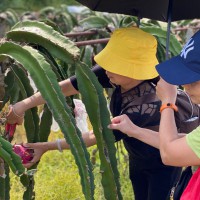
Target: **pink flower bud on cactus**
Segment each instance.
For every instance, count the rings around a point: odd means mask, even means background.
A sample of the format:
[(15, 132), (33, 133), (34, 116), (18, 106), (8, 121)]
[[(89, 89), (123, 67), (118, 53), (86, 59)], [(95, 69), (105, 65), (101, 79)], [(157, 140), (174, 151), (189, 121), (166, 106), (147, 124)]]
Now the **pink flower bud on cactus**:
[(26, 164), (33, 159), (33, 149), (28, 149), (30, 148), (25, 147), (22, 145), (14, 145), (13, 147), (13, 151), (18, 155), (21, 157), (23, 165), (24, 164)]

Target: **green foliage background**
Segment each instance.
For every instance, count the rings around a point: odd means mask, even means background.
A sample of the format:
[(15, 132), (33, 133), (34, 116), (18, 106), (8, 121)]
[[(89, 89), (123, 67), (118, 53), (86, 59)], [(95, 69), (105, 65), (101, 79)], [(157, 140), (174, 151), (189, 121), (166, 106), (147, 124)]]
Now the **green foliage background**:
[[(80, 178), (77, 167), (74, 161), (74, 158), (69, 150), (64, 150), (62, 154), (56, 150), (55, 151), (51, 151), (44, 154), (38, 166), (38, 170), (35, 175), (35, 188), (36, 196), (35, 200), (83, 200), (85, 199), (81, 189)], [(122, 151), (118, 151), (118, 159), (120, 160), (119, 164), (120, 180), (122, 188), (122, 194), (125, 200), (133, 200), (133, 193), (131, 183), (129, 177), (128, 167), (128, 163), (123, 154), (123, 153), (127, 154), (122, 145)], [(19, 177), (12, 174), (11, 179), (11, 190), (10, 192), (11, 196), (10, 200), (21, 200), (24, 190), (22, 184), (20, 184)], [(98, 151), (96, 154), (96, 164), (94, 165), (95, 185), (96, 183), (95, 198), (97, 200), (105, 200), (102, 189), (100, 180), (101, 176), (99, 172), (99, 162)], [(15, 137), (13, 141), (17, 143), (24, 141), (25, 143), (25, 132), (21, 125), (19, 126), (16, 132)], [(54, 141), (58, 138), (63, 138), (62, 134), (59, 130), (58, 132), (51, 132), (49, 139), (49, 141)], [(96, 146), (93, 146), (88, 149), (91, 155)]]
[(1, 0), (0, 3), (0, 12), (5, 10), (9, 8), (14, 9), (20, 10), (24, 10), (35, 11), (47, 6), (51, 6), (56, 7), (62, 5), (60, 4), (75, 5), (80, 5), (74, 0)]

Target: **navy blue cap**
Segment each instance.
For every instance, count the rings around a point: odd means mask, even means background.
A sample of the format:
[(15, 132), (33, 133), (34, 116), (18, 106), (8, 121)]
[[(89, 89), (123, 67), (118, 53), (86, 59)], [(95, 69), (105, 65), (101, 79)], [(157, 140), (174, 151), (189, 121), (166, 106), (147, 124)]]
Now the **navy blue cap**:
[(157, 65), (156, 69), (161, 77), (167, 82), (174, 85), (182, 85), (192, 83), (200, 80), (200, 31), (198, 31), (195, 35), (191, 37), (187, 43), (186, 43), (181, 52), (178, 56), (172, 58), (164, 62)]

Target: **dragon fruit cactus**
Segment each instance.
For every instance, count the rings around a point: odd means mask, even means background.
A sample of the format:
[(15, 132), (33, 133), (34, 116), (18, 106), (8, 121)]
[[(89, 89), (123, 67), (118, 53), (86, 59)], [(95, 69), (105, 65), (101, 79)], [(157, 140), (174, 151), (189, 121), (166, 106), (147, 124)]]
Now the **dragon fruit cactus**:
[(26, 164), (33, 159), (33, 149), (28, 148), (22, 145), (13, 145), (13, 151), (18, 155), (21, 157), (23, 165), (24, 164)]

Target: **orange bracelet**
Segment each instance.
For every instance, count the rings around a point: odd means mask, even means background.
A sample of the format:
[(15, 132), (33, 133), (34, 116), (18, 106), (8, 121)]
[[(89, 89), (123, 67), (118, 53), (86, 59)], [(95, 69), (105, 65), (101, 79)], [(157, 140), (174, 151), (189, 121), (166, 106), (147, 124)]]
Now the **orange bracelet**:
[(160, 107), (160, 111), (161, 113), (164, 109), (169, 108), (173, 109), (175, 112), (178, 112), (178, 109), (176, 105), (171, 103), (166, 103), (168, 104), (164, 104)]

